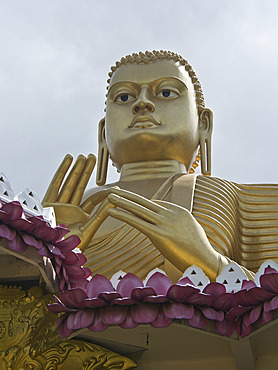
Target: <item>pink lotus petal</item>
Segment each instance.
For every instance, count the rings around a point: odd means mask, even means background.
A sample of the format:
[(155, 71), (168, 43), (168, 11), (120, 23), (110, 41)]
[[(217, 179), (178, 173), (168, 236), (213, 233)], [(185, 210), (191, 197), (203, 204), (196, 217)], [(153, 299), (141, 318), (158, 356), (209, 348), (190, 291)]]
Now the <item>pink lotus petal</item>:
[(13, 240), (9, 241), (8, 242), (9, 247), (13, 250), (18, 252), (22, 252), (26, 251), (28, 247), (24, 242), (19, 234), (16, 234), (15, 238)]
[(66, 337), (67, 337), (72, 334), (73, 330), (69, 329), (68, 330), (67, 324), (67, 320), (68, 314), (64, 314), (57, 319), (56, 324), (57, 329), (59, 336), (63, 338)]
[(235, 306), (235, 297), (233, 293), (224, 293), (216, 298), (213, 302), (212, 305), (212, 307), (218, 310), (226, 311), (231, 309), (231, 308)]
[(230, 337), (233, 333), (235, 329), (235, 322), (232, 322), (225, 320), (221, 321), (214, 321), (214, 324), (215, 328), (219, 334)]
[(209, 295), (204, 293), (198, 292), (200, 293), (194, 293), (187, 298), (187, 303), (191, 303), (195, 305), (200, 305), (209, 306), (207, 307), (211, 306), (212, 302), (212, 297)]
[(87, 327), (91, 325), (94, 319), (95, 315), (95, 311), (93, 310), (81, 310), (74, 313), (71, 313), (68, 317), (67, 321), (67, 325), (68, 329), (78, 330), (79, 329)]
[(137, 327), (139, 324), (133, 320), (132, 314), (131, 313), (129, 309), (128, 308), (127, 314), (125, 319), (120, 325), (121, 328), (128, 329)]
[(29, 220), (24, 219), (20, 218), (22, 219), (18, 219), (11, 222), (8, 224), (13, 228), (19, 230), (26, 233), (31, 234), (35, 227)]
[(135, 275), (131, 273), (127, 273), (120, 281), (117, 286), (117, 291), (121, 296), (122, 297), (126, 297), (130, 298), (131, 297), (131, 293), (134, 288), (142, 287), (144, 286), (143, 283), (140, 278)]
[(72, 235), (67, 238), (62, 240), (55, 243), (55, 245), (63, 251), (66, 251), (71, 250), (75, 248), (80, 244), (80, 240), (78, 236), (74, 235)]
[(183, 277), (185, 278), (181, 278), (177, 283), (177, 285), (190, 285), (194, 286), (193, 282), (187, 277)]
[(243, 322), (246, 327), (247, 327), (251, 325), (258, 320), (261, 314), (262, 308), (262, 303), (254, 308), (249, 312), (246, 313), (243, 318)]
[(161, 328), (169, 326), (172, 322), (172, 319), (166, 317), (163, 312), (162, 307), (160, 307), (158, 313), (158, 314), (155, 320), (149, 324), (152, 324), (150, 325), (157, 328)]
[(271, 267), (266, 267), (264, 271), (264, 274), (275, 273), (277, 273), (278, 272), (275, 268)]
[(118, 298), (114, 299), (111, 303), (111, 305), (119, 305), (123, 306), (128, 305), (126, 306), (131, 305), (138, 303), (134, 300), (135, 299), (130, 298)]
[(266, 324), (267, 323), (273, 319), (274, 312), (272, 311), (266, 312), (263, 310), (262, 309), (262, 313), (259, 320), (258, 321), (259, 324), (262, 325)]
[(199, 308), (202, 312), (205, 317), (211, 320), (222, 321), (223, 321), (224, 317), (224, 312), (220, 311), (217, 311), (210, 307), (199, 307)]
[(194, 308), (192, 305), (188, 305), (181, 303), (167, 303), (162, 305), (165, 316), (171, 319), (192, 319), (194, 315)]
[(274, 297), (269, 301), (264, 302), (264, 311), (267, 312), (272, 311), (278, 308), (278, 295)]
[(130, 307), (133, 320), (138, 323), (150, 323), (154, 321), (156, 319), (158, 312), (159, 305), (155, 304), (148, 303), (144, 303), (144, 304), (135, 305)]
[(165, 275), (159, 272), (155, 272), (148, 280), (146, 283), (146, 286), (148, 286), (152, 287), (155, 291), (157, 295), (162, 295), (166, 296), (168, 290), (172, 284), (172, 283), (168, 276)]
[(74, 288), (74, 289), (63, 291), (61, 294), (61, 300), (65, 306), (69, 307), (70, 308), (80, 308), (83, 302), (86, 298), (88, 298), (85, 292), (82, 290), (78, 288)]
[(101, 319), (101, 315), (99, 310), (96, 310), (95, 315), (95, 316), (94, 320), (92, 324), (88, 326), (88, 329), (92, 331), (96, 331), (97, 332), (106, 330), (108, 327), (108, 325), (103, 323)]
[(99, 294), (105, 292), (114, 292), (114, 289), (112, 284), (110, 280), (104, 276), (99, 274), (95, 274), (92, 278), (88, 284), (86, 290), (86, 292), (89, 298), (98, 297)]
[(214, 301), (216, 299), (220, 296), (226, 293), (226, 289), (224, 285), (220, 283), (216, 282), (211, 282), (204, 288), (203, 293), (205, 293), (211, 295), (213, 298)]
[(23, 209), (21, 205), (18, 201), (13, 201), (8, 203), (7, 203), (2, 206), (1, 211), (5, 212), (8, 216), (8, 222), (11, 222), (22, 217), (23, 211)]
[(193, 318), (188, 320), (188, 322), (190, 326), (202, 329), (206, 328), (208, 324), (209, 320), (205, 317), (204, 316), (201, 311), (196, 308), (195, 307), (194, 314)]
[(101, 310), (101, 318), (103, 323), (109, 325), (118, 325), (124, 322), (127, 314), (127, 307), (121, 306), (109, 306), (107, 307), (106, 307)]
[(250, 280), (244, 280), (243, 279), (241, 288), (242, 290), (247, 289), (245, 290), (250, 289), (256, 287), (256, 285), (254, 281)]
[(97, 298), (87, 298), (85, 299), (84, 299), (81, 307), (82, 309), (87, 308), (97, 308), (107, 306), (107, 301), (106, 303), (103, 299)]
[(191, 285), (184, 285), (184, 286), (177, 284), (178, 285), (173, 285), (168, 289), (167, 296), (168, 298), (173, 300), (179, 302), (187, 301), (188, 297), (192, 295), (193, 293), (197, 293), (197, 295), (200, 291), (199, 289)]
[(138, 302), (143, 302), (146, 297), (151, 296), (156, 294), (154, 289), (150, 287), (144, 287), (140, 288), (134, 288), (131, 293), (131, 298), (137, 301)]
[(3, 224), (0, 224), (0, 237), (4, 238), (10, 241), (14, 239), (16, 235), (16, 231), (11, 229), (7, 226)]
[(268, 292), (278, 294), (278, 273), (276, 272), (272, 273), (270, 273), (262, 275), (261, 274), (260, 281), (261, 287)]

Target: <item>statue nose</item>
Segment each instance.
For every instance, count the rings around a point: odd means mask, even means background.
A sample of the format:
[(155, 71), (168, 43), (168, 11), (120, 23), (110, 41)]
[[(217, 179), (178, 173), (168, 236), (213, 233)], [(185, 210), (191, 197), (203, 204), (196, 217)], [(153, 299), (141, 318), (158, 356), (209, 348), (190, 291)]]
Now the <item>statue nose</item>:
[(132, 108), (132, 112), (135, 114), (141, 111), (142, 112), (148, 111), (150, 112), (154, 112), (155, 108), (155, 107), (152, 101), (148, 100), (146, 96), (146, 92), (143, 92), (143, 90), (134, 104), (133, 104)]

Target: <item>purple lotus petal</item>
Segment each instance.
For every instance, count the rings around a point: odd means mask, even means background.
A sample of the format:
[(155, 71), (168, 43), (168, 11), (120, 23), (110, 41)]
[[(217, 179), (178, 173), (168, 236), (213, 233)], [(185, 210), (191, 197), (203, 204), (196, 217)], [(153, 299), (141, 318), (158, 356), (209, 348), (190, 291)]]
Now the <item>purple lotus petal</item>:
[(58, 297), (54, 296), (55, 300), (55, 303), (51, 304), (48, 304), (48, 310), (53, 313), (70, 312), (75, 312), (76, 310), (77, 309), (72, 309), (67, 307), (62, 303)]
[(2, 206), (1, 211), (5, 212), (8, 216), (8, 222), (11, 222), (22, 217), (23, 211), (23, 209), (21, 205), (18, 201), (13, 201), (8, 203), (7, 203)]
[(64, 291), (61, 294), (61, 300), (65, 305), (66, 306), (70, 308), (80, 308), (83, 302), (86, 298), (88, 298), (86, 294), (83, 290), (76, 288), (73, 289)]
[(261, 275), (260, 280), (261, 287), (265, 290), (272, 293), (278, 294), (278, 273), (276, 272), (272, 273), (268, 273), (263, 275)]
[(39, 249), (42, 248), (42, 244), (43, 244), (41, 240), (39, 240), (35, 239), (32, 235), (25, 234), (27, 233), (23, 233), (21, 234), (23, 239), (25, 243), (31, 246), (37, 248), (35, 249)]
[(16, 234), (15, 238), (13, 240), (9, 241), (8, 242), (9, 247), (13, 250), (18, 252), (22, 252), (26, 251), (28, 247), (24, 242), (19, 234)]
[(274, 312), (273, 311), (265, 312), (263, 309), (260, 317), (258, 321), (259, 324), (262, 325), (266, 324), (267, 323), (273, 319)]
[(95, 274), (92, 278), (88, 284), (86, 290), (86, 292), (89, 298), (98, 297), (99, 294), (105, 292), (114, 292), (114, 289), (112, 284), (110, 280), (104, 276), (99, 274)]
[(88, 280), (86, 279), (77, 279), (79, 280), (74, 280), (72, 283), (72, 288), (79, 288), (85, 291), (86, 291), (86, 289), (88, 284)]
[(76, 253), (72, 251), (67, 251), (65, 255), (65, 263), (79, 266), (83, 266), (87, 261), (87, 259), (84, 254), (80, 253)]
[(278, 308), (278, 295), (274, 297), (269, 301), (264, 302), (264, 311), (267, 312), (272, 311)]
[(143, 283), (140, 278), (135, 275), (131, 273), (127, 273), (120, 281), (117, 286), (117, 291), (121, 296), (122, 297), (131, 297), (131, 293), (134, 288), (142, 287), (144, 286)]
[(245, 325), (243, 321), (242, 320), (241, 331), (241, 335), (240, 333), (241, 338), (243, 338), (249, 335), (250, 333), (251, 335), (252, 329), (252, 325), (248, 326)]
[(59, 277), (59, 281), (60, 279), (59, 285), (60, 291), (63, 291), (66, 287), (66, 282), (63, 276), (58, 275)]
[(278, 272), (275, 268), (271, 267), (266, 267), (264, 271), (264, 274), (275, 273), (277, 273)]
[(223, 321), (224, 317), (224, 312), (220, 311), (217, 311), (210, 307), (199, 307), (199, 308), (202, 312), (205, 317), (211, 320), (222, 321)]
[(68, 317), (67, 321), (67, 325), (68, 329), (78, 330), (79, 329), (87, 327), (91, 325), (94, 319), (95, 315), (95, 311), (93, 310), (80, 310), (75, 313), (71, 313)]
[(247, 289), (245, 290), (253, 288), (257, 286), (254, 281), (250, 280), (243, 280), (242, 283), (241, 290)]
[(128, 329), (137, 327), (139, 324), (135, 321), (133, 319), (132, 315), (130, 311), (130, 309), (128, 309), (127, 314), (125, 319), (120, 325), (121, 328)]
[(219, 334), (230, 337), (233, 333), (235, 329), (235, 322), (232, 322), (225, 320), (221, 321), (214, 321), (214, 324), (215, 328)]
[(61, 226), (63, 225), (58, 225), (55, 229), (57, 233), (57, 237), (56, 241), (59, 241), (61, 239), (71, 231), (64, 226), (65, 225)]
[(169, 318), (165, 316), (163, 311), (162, 307), (159, 307), (158, 314), (156, 318), (153, 322), (149, 323), (154, 327), (161, 328), (169, 326), (172, 322), (172, 319)]
[(225, 315), (225, 318), (229, 321), (235, 321), (236, 319), (252, 309), (253, 308), (252, 306), (246, 307), (241, 306), (237, 306), (233, 308)]
[(235, 329), (239, 337), (241, 336), (242, 324), (242, 322), (243, 318), (242, 317), (238, 318), (235, 322), (234, 320), (235, 324)]
[(44, 240), (45, 241), (50, 243), (54, 243), (57, 239), (58, 235), (58, 232), (54, 229), (46, 225), (42, 225), (44, 226), (37, 228), (34, 230), (33, 230), (32, 234), (35, 238)]
[(146, 283), (146, 286), (148, 286), (152, 287), (155, 291), (157, 295), (162, 295), (166, 296), (168, 290), (172, 284), (172, 283), (168, 276), (165, 275), (159, 272), (155, 272), (148, 280)]
[(212, 297), (209, 295), (204, 293), (198, 292), (200, 293), (194, 293), (187, 298), (187, 303), (191, 303), (195, 305), (198, 305), (211, 306), (212, 302)]
[(81, 307), (82, 309), (87, 308), (97, 308), (107, 306), (107, 302), (102, 299), (98, 298), (87, 298), (83, 300)]
[(185, 278), (181, 278), (177, 283), (177, 285), (190, 285), (194, 286), (193, 282), (187, 277), (183, 277)]
[(261, 314), (262, 308), (263, 305), (261, 304), (254, 308), (249, 312), (246, 313), (243, 318), (243, 322), (246, 327), (250, 326), (251, 325), (258, 320)]
[(235, 306), (235, 297), (233, 293), (224, 293), (216, 298), (213, 302), (212, 305), (213, 308), (220, 311), (220, 310), (225, 311), (229, 310), (233, 307)]
[[(52, 256), (48, 249), (46, 245), (42, 242), (40, 247), (41, 248), (37, 249), (37, 253), (42, 256), (44, 256), (49, 258), (53, 257)], [(41, 242), (40, 240), (39, 242)]]
[(68, 330), (67, 324), (67, 320), (68, 314), (64, 314), (57, 319), (56, 324), (57, 329), (59, 336), (63, 338), (63, 337), (67, 337), (72, 334), (73, 330), (69, 329)]
[(148, 303), (144, 303), (144, 304), (135, 305), (130, 307), (132, 316), (134, 321), (138, 323), (150, 323), (154, 321), (156, 319), (158, 312), (159, 305), (155, 304)]
[(100, 298), (104, 300), (109, 303), (118, 298), (122, 298), (121, 297), (118, 292), (114, 292), (116, 291), (112, 292), (107, 292), (101, 293), (97, 296)]
[(121, 306), (110, 306), (103, 308), (101, 311), (101, 318), (103, 323), (109, 325), (118, 325), (124, 322), (125, 319), (127, 314), (127, 307)]
[(108, 327), (108, 325), (103, 323), (101, 319), (101, 315), (99, 310), (96, 310), (95, 315), (95, 316), (94, 320), (92, 324), (88, 326), (88, 329), (92, 331), (96, 331), (97, 332), (106, 330)]
[(48, 250), (53, 254), (62, 258), (63, 259), (65, 258), (63, 254), (60, 250), (60, 249), (55, 246), (51, 244), (46, 243)]
[(194, 309), (193, 305), (189, 305), (181, 303), (167, 303), (162, 305), (165, 316), (171, 319), (192, 319), (194, 315)]
[(7, 226), (3, 224), (0, 224), (0, 236), (10, 241), (14, 239), (16, 235), (16, 231), (11, 229)]
[(137, 303), (134, 299), (130, 298), (118, 298), (114, 299), (111, 303), (112, 307), (114, 305), (118, 305), (122, 306), (126, 305), (129, 306), (127, 305), (132, 305)]
[(4, 223), (8, 222), (8, 217), (7, 213), (2, 211), (1, 209), (0, 211), (0, 222)]
[(143, 287), (141, 288), (134, 288), (131, 293), (131, 298), (137, 301), (138, 302), (143, 302), (146, 297), (151, 296), (156, 294), (155, 290), (153, 288), (149, 287)]
[(69, 276), (73, 277), (75, 279), (85, 278), (86, 274), (86, 270), (81, 268), (81, 267), (77, 265), (78, 266), (72, 265), (65, 265), (65, 267)]
[(201, 311), (196, 308), (195, 307), (194, 314), (193, 318), (188, 320), (188, 322), (190, 326), (202, 329), (206, 328), (208, 324), (209, 320), (205, 317), (204, 316)]
[(238, 304), (244, 306), (254, 305), (258, 305), (260, 303), (270, 299), (273, 297), (273, 293), (268, 292), (263, 289), (259, 287), (256, 286), (248, 290), (244, 290), (236, 292), (235, 295), (235, 299), (237, 303)]
[(80, 239), (79, 237), (75, 235), (72, 235), (67, 238), (62, 240), (55, 243), (55, 245), (63, 251), (73, 250), (75, 248), (80, 244)]
[(192, 285), (182, 285), (176, 284), (178, 285), (173, 285), (168, 289), (167, 296), (170, 299), (179, 302), (187, 301), (188, 297), (192, 295), (193, 293), (197, 293), (201, 291), (200, 290)]
[(212, 299), (215, 300), (220, 296), (226, 293), (226, 289), (224, 285), (220, 283), (216, 282), (211, 282), (204, 288), (203, 293), (205, 293), (210, 295), (214, 298)]
[(166, 297), (162, 295), (153, 295), (155, 296), (146, 297), (144, 300), (144, 302), (154, 303), (158, 304), (156, 303), (164, 303), (169, 302), (169, 299)]
[(22, 218), (20, 219), (18, 219), (11, 222), (8, 224), (13, 228), (19, 230), (23, 232), (27, 232), (27, 233), (31, 234), (35, 227), (30, 221)]

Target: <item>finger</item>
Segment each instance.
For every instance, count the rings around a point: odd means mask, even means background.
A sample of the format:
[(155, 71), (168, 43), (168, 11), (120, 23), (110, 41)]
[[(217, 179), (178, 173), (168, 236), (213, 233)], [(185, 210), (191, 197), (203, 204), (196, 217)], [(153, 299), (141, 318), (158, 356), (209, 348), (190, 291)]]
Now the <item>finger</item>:
[(83, 171), (84, 167), (86, 163), (86, 157), (83, 155), (79, 155), (77, 158), (75, 163), (66, 180), (64, 184), (58, 197), (58, 202), (63, 203), (68, 203), (69, 200), (75, 188), (82, 171)]
[(67, 154), (60, 165), (53, 177), (51, 182), (47, 190), (43, 200), (42, 203), (51, 202), (56, 202), (58, 195), (59, 190), (66, 174), (72, 162), (73, 158), (71, 154)]
[(129, 200), (142, 206), (156, 213), (159, 213), (166, 209), (166, 208), (160, 205), (153, 202), (153, 201), (143, 197), (142, 196), (126, 190), (120, 189), (113, 189), (112, 193)]
[(140, 231), (147, 236), (151, 237), (154, 234), (156, 226), (146, 221), (139, 218), (138, 217), (123, 210), (118, 209), (114, 208), (110, 208), (109, 210), (108, 208), (108, 214), (112, 217), (126, 223)]
[(108, 195), (108, 199), (112, 204), (125, 210), (145, 220), (154, 224), (158, 224), (160, 216), (160, 215), (136, 203), (124, 198), (117, 196), (119, 195), (113, 194)]
[(82, 230), (83, 235), (86, 240), (91, 240), (91, 239), (97, 230), (104, 221), (108, 216), (108, 210), (114, 207), (107, 199), (103, 201), (103, 202), (99, 208), (94, 215), (90, 218), (88, 222), (83, 225)]
[(110, 193), (115, 189), (120, 189), (117, 187), (113, 187), (111, 188), (99, 191), (88, 198), (82, 203), (81, 207), (86, 213), (90, 214), (95, 207), (97, 205), (107, 198)]
[(79, 205), (83, 195), (86, 187), (96, 163), (96, 158), (94, 154), (89, 154), (87, 158), (86, 163), (84, 170), (81, 175), (76, 186), (70, 199), (70, 203), (75, 205)]

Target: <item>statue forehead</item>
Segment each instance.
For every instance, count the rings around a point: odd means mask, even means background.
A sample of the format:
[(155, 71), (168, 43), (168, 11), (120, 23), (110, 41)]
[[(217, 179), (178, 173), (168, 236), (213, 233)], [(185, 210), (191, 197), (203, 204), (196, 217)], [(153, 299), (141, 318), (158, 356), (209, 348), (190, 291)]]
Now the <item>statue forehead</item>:
[(178, 62), (171, 60), (160, 60), (145, 64), (134, 64), (129, 63), (121, 65), (114, 73), (111, 79), (110, 86), (116, 83), (123, 81), (129, 81), (140, 84), (145, 83), (151, 82), (164, 77), (174, 77), (179, 79), (183, 81), (187, 87), (191, 83), (190, 78), (184, 67)]

